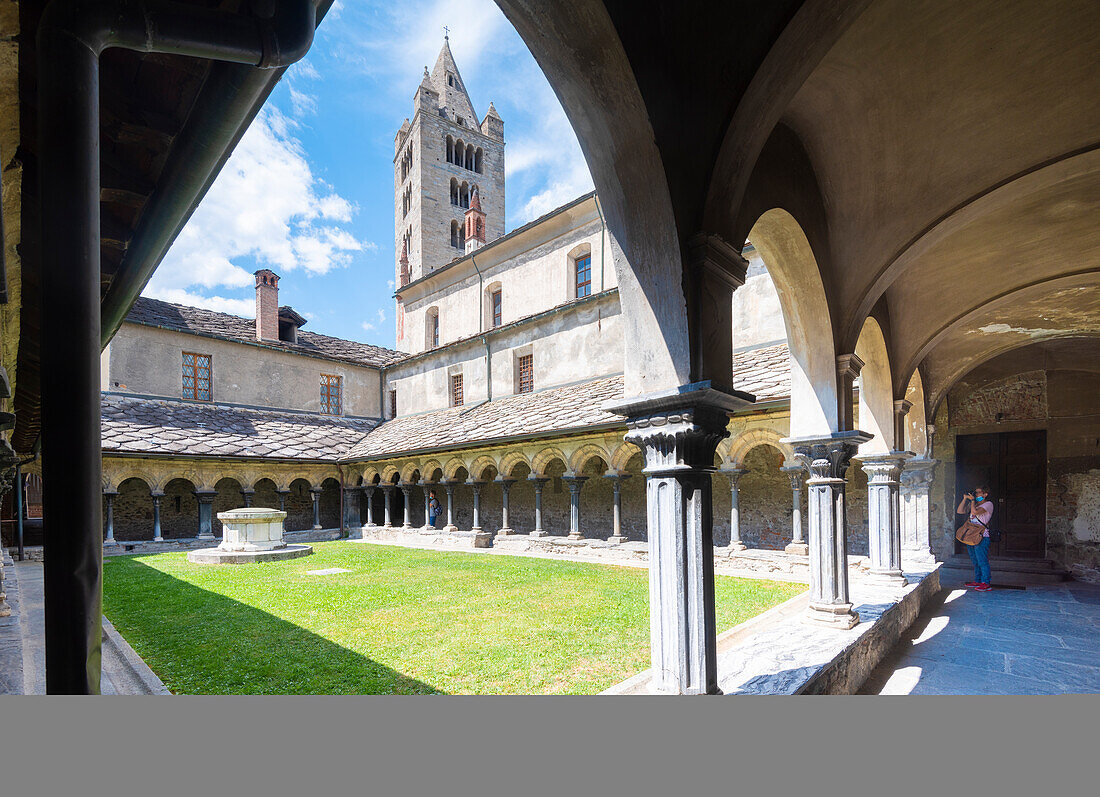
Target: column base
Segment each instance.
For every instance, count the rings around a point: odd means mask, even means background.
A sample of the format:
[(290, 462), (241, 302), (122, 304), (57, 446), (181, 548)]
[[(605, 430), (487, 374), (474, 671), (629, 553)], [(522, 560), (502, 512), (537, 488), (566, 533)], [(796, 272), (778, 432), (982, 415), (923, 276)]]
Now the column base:
[(865, 584), (880, 586), (891, 587), (903, 587), (908, 585), (908, 581), (900, 570), (888, 571), (872, 571), (863, 579)]
[(936, 558), (933, 552), (929, 549), (902, 549), (902, 562), (913, 563), (930, 566), (936, 563)]
[(117, 547), (120, 543), (116, 540), (112, 539), (108, 539), (103, 542), (104, 547)]
[(532, 538), (540, 538), (549, 536), (549, 532), (545, 530), (536, 530), (530, 532), (529, 535)]
[(628, 541), (626, 536), (620, 535), (613, 535), (607, 539), (607, 542), (611, 544), (622, 544)]
[(201, 540), (212, 540), (217, 538), (212, 534), (201, 534), (196, 537), (196, 539)]
[(413, 527), (411, 523), (403, 523), (401, 528), (408, 530), (411, 530)]
[(164, 542), (165, 538), (162, 536), (157, 536), (159, 537), (154, 537), (152, 541), (157, 542)]
[(320, 525), (316, 525), (311, 528), (315, 531), (320, 530), (324, 529), (322, 528), (324, 527)]
[(802, 622), (807, 624), (824, 626), (841, 630), (851, 629), (861, 621), (858, 613), (854, 612), (850, 603), (835, 605), (821, 605), (811, 603), (802, 618)]
[(739, 552), (747, 550), (747, 546), (743, 543), (738, 541), (739, 542), (731, 542), (725, 549), (729, 554), (733, 554)]
[(483, 531), (475, 528), (474, 533), (474, 540), (473, 547), (478, 548), (487, 548), (491, 547), (492, 540), (494, 535), (492, 533)]
[(577, 533), (571, 532), (567, 537), (567, 539), (577, 541), (585, 539), (582, 533), (576, 532)]
[(444, 533), (445, 532), (453, 533), (458, 531), (458, 526), (451, 524), (447, 524), (443, 529)]
[(378, 526), (372, 521), (365, 524), (364, 523), (364, 528), (375, 528)]
[(517, 533), (514, 530), (508, 527), (503, 527), (498, 529), (497, 536), (513, 536)]
[(809, 553), (809, 548), (807, 543), (797, 543), (793, 542), (784, 547), (784, 551), (789, 554), (808, 557)]

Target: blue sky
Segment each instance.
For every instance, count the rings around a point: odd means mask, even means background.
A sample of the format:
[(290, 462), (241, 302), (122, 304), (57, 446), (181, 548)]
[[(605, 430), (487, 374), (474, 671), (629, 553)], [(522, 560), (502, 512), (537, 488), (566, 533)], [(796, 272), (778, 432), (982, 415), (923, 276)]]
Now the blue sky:
[(143, 295), (252, 317), (255, 269), (270, 268), (280, 275), (280, 303), (291, 305), (309, 320), (307, 330), (393, 347), (394, 343), (393, 138), (404, 118), (412, 116), (412, 99), (424, 69), (433, 67), (443, 42), (443, 25), (449, 26), (451, 48), (477, 112), (483, 116), (491, 100), (505, 122), (507, 231), (592, 189), (591, 178), (563, 110), (527, 48), (492, 0), (412, 0), (394, 3), (339, 0), (320, 27), (310, 55), (288, 71), (147, 286)]

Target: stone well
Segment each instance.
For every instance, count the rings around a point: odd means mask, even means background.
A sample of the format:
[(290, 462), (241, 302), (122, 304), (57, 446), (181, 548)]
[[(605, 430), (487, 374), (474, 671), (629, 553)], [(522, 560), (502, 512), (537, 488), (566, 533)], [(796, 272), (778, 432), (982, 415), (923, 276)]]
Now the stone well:
[(199, 563), (218, 563), (229, 564), (284, 560), (312, 554), (312, 547), (307, 545), (288, 545), (283, 539), (283, 526), (287, 512), (268, 508), (241, 508), (220, 513), (216, 516), (223, 524), (223, 540), (217, 547), (193, 551), (188, 554), (188, 561)]

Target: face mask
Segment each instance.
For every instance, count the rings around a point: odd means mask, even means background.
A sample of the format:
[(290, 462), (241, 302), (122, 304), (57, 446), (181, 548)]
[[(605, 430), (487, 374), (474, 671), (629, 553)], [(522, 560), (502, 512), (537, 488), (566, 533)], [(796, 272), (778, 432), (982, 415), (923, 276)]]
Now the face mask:
[(985, 499), (984, 498), (983, 496), (977, 496), (975, 500), (977, 501), (975, 502), (981, 502)]

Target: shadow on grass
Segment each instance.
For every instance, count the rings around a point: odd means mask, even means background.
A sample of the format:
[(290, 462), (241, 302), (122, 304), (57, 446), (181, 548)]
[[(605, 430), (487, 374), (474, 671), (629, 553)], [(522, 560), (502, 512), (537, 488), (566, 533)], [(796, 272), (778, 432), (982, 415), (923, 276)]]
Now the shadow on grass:
[(443, 694), (438, 688), (405, 675), (272, 614), (184, 581), (147, 565), (133, 557), (121, 557), (111, 564), (104, 586), (104, 612), (127, 641), (173, 693), (198, 694)]

